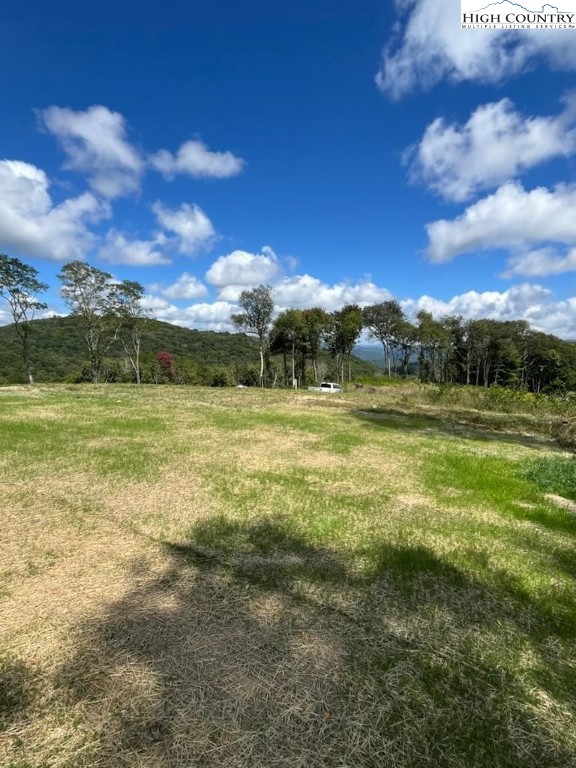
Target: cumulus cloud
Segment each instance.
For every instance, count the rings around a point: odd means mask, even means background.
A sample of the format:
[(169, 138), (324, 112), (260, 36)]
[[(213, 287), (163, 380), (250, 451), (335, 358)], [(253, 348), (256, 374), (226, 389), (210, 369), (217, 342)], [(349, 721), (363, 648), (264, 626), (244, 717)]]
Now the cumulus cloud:
[(239, 249), (227, 255), (221, 256), (214, 262), (205, 275), (206, 281), (220, 289), (220, 299), (233, 300), (237, 299), (241, 291), (248, 287), (270, 282), (280, 274), (281, 269), (276, 255), (270, 246), (263, 246), (261, 253), (253, 254)]
[(201, 303), (193, 304), (186, 308), (185, 312), (188, 319), (194, 328), (204, 327), (208, 327), (212, 329), (217, 329), (234, 330), (230, 320), (230, 315), (238, 309), (235, 305), (225, 301), (217, 301), (212, 303)]
[[(8, 302), (4, 299), (0, 298), (0, 326), (14, 323), (13, 322), (13, 317)], [(42, 319), (56, 317), (62, 317), (66, 315), (49, 307), (42, 310), (38, 310), (33, 313), (33, 319)]]
[(64, 168), (86, 174), (93, 189), (103, 196), (113, 198), (128, 194), (138, 190), (144, 167), (144, 161), (140, 154), (126, 139), (126, 122), (122, 115), (103, 106), (93, 106), (84, 111), (74, 111), (70, 109), (53, 106), (39, 113), (41, 120), (48, 131), (56, 137), (68, 157)]
[(149, 157), (149, 165), (161, 173), (164, 177), (169, 179), (178, 174), (187, 174), (196, 178), (225, 178), (237, 175), (242, 171), (246, 162), (229, 151), (220, 152), (210, 150), (201, 140), (191, 140), (183, 144), (175, 155), (166, 150), (161, 150)]
[(98, 254), (101, 259), (113, 264), (124, 264), (136, 266), (149, 266), (170, 264), (172, 260), (156, 247), (160, 244), (156, 240), (148, 241), (136, 239), (130, 240), (121, 233), (113, 229), (107, 233), (104, 245), (99, 250)]
[[(552, 290), (537, 284), (526, 283), (513, 286), (503, 291), (469, 291), (445, 300), (426, 295), (415, 298), (407, 298), (400, 302), (407, 314), (412, 316), (422, 309), (430, 312), (437, 318), (447, 315), (461, 315), (466, 319), (489, 318), (499, 320), (525, 319), (536, 329), (565, 338), (576, 338), (576, 297), (555, 302)], [(185, 307), (179, 307), (159, 295), (147, 295), (143, 303), (156, 318), (184, 327), (222, 331), (235, 331), (230, 321), (230, 315), (239, 310), (234, 302), (219, 300), (213, 302), (193, 303)], [(330, 310), (339, 309), (343, 304), (355, 301), (363, 305), (392, 298), (389, 292), (368, 282), (346, 287), (342, 284), (327, 286), (309, 276), (302, 276), (301, 285), (314, 285), (330, 292), (319, 297), (311, 293), (307, 301), (300, 301), (292, 295), (282, 295), (283, 280), (275, 286), (275, 299), (278, 310), (290, 307), (305, 307), (319, 304)]]
[(547, 247), (513, 255), (507, 260), (507, 269), (501, 276), (507, 278), (519, 276), (526, 277), (541, 277), (562, 274), (569, 272), (576, 271), (576, 248), (571, 249), (563, 255), (556, 249)]
[(535, 308), (540, 308), (542, 304), (549, 302), (552, 291), (539, 285), (527, 284), (520, 284), (501, 292), (495, 291), (478, 292), (473, 290), (456, 296), (447, 301), (439, 300), (426, 295), (422, 296), (417, 299), (407, 299), (401, 302), (405, 311), (414, 314), (423, 309), (430, 312), (437, 317), (445, 315), (461, 315), (470, 319), (488, 318), (502, 320), (515, 319)]
[(238, 309), (234, 304), (223, 301), (218, 301), (210, 303), (195, 303), (183, 308), (172, 304), (164, 298), (154, 295), (146, 295), (142, 301), (142, 305), (157, 319), (177, 325), (200, 330), (235, 331), (230, 321), (230, 315)]
[(80, 111), (54, 106), (37, 112), (41, 125), (56, 137), (67, 156), (64, 168), (86, 174), (93, 189), (105, 197), (113, 198), (132, 193), (139, 189), (145, 168), (154, 168), (168, 180), (179, 174), (187, 174), (196, 178), (225, 178), (241, 174), (246, 162), (229, 151), (211, 151), (201, 139), (186, 141), (175, 154), (163, 149), (145, 158), (144, 153), (130, 143), (127, 137), (127, 123), (122, 115), (101, 105), (96, 105)]
[(406, 299), (401, 302), (403, 309), (410, 315), (415, 314), (422, 309), (430, 312), (437, 318), (447, 315), (461, 315), (467, 319), (476, 319), (487, 318), (504, 321), (519, 319), (527, 320), (532, 326), (538, 330), (565, 338), (576, 338), (576, 297), (561, 301), (554, 301), (552, 291), (540, 285), (526, 283), (514, 286), (502, 292), (493, 291), (481, 292), (471, 291), (455, 296), (447, 301), (439, 300), (425, 295), (417, 299)]
[(57, 260), (82, 259), (97, 241), (86, 225), (96, 223), (110, 215), (110, 207), (90, 193), (66, 200), (54, 206), (48, 190), (49, 182), (45, 172), (31, 164), (19, 161), (1, 160), (0, 165), (0, 248), (23, 255)]
[(572, 93), (566, 100), (566, 109), (556, 117), (526, 117), (517, 112), (509, 98), (478, 107), (464, 125), (450, 124), (439, 117), (428, 126), (420, 143), (406, 155), (412, 160), (411, 175), (413, 180), (424, 183), (448, 200), (465, 201), (478, 191), (497, 186), (529, 168), (555, 157), (568, 156), (576, 152), (576, 98)]
[(210, 220), (198, 205), (183, 203), (178, 210), (167, 209), (161, 202), (156, 202), (152, 207), (160, 226), (166, 231), (175, 235), (177, 249), (183, 254), (192, 256), (203, 250), (207, 250), (212, 247), (216, 233)]
[(428, 253), (430, 260), (437, 263), (446, 262), (463, 253), (492, 248), (516, 249), (542, 243), (547, 244), (551, 243), (570, 244), (576, 243), (576, 186), (560, 185), (553, 190), (540, 187), (527, 192), (519, 183), (508, 183), (501, 187), (493, 194), (469, 206), (460, 216), (453, 220), (440, 220), (427, 225), (429, 244)]
[(189, 300), (199, 298), (207, 295), (208, 291), (207, 287), (196, 277), (184, 272), (174, 283), (164, 288), (157, 285), (151, 286), (151, 291), (160, 293), (164, 298), (172, 300)]
[(460, 28), (460, 5), (458, 0), (399, 0), (395, 5), (404, 18), (396, 27), (392, 38), (384, 49), (381, 66), (376, 78), (379, 87), (395, 99), (415, 89), (429, 88), (445, 78), (453, 82), (472, 81), (484, 83), (499, 83), (525, 70), (537, 59), (544, 59), (553, 69), (576, 70), (576, 48), (568, 34), (559, 34), (554, 30), (464, 30)]
[[(262, 270), (277, 265), (275, 252), (269, 247), (263, 247), (261, 254), (247, 254), (251, 259), (233, 259), (223, 262), (221, 256), (206, 273), (212, 275), (210, 281), (218, 290), (217, 300), (212, 302), (194, 303), (186, 307), (179, 307), (169, 302), (179, 299), (192, 299), (207, 295), (207, 288), (195, 277), (185, 273), (171, 286), (164, 288), (158, 284), (149, 286), (150, 294), (145, 303), (159, 319), (191, 328), (231, 331), (235, 330), (230, 320), (231, 313), (238, 312), (237, 300), (240, 292), (250, 286), (262, 282)], [(274, 289), (274, 298), (277, 312), (289, 308), (301, 308), (320, 306), (329, 311), (339, 309), (346, 303), (357, 303), (362, 306), (391, 298), (390, 292), (367, 279), (353, 283), (343, 282), (329, 284), (309, 275), (291, 276), (269, 281)], [(228, 278), (236, 282), (226, 285)], [(256, 257), (268, 260), (263, 262)], [(245, 281), (238, 285), (237, 280)]]
[(342, 282), (330, 285), (308, 274), (282, 278), (274, 287), (276, 303), (282, 308), (303, 308), (315, 306), (320, 306), (328, 310), (340, 309), (345, 303), (356, 303), (362, 306), (383, 301), (392, 297), (388, 290), (379, 287), (369, 280), (353, 283)]

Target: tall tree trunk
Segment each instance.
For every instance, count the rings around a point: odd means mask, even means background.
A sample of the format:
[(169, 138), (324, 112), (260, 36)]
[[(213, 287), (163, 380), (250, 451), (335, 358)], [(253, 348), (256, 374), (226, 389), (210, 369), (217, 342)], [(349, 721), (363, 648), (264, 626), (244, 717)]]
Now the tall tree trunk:
[(140, 340), (135, 341), (135, 367), (136, 381), (137, 385), (141, 385), (141, 378), (139, 362), (140, 352)]

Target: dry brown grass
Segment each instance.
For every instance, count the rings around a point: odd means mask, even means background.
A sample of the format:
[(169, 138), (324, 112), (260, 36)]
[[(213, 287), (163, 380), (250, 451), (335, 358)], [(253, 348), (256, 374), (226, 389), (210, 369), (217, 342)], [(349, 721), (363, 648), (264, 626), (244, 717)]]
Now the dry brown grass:
[[(510, 638), (509, 654), (527, 653), (526, 669), (542, 665), (541, 654), (529, 659), (530, 642), (518, 643), (516, 634), (524, 619), (493, 590), (439, 562), (461, 543), (432, 530), (438, 519), (467, 517), (457, 495), (442, 502), (429, 493), (420, 475), (427, 451), (418, 432), (404, 432), (401, 451), (375, 429), (362, 431), (363, 442), (336, 452), (328, 444), (333, 432), (364, 429), (349, 412), (365, 411), (373, 399), (380, 408), (386, 395), (361, 393), (339, 400), (291, 393), (86, 387), (86, 413), (102, 397), (137, 416), (162, 415), (167, 429), (146, 436), (148, 477), (102, 473), (80, 453), (78, 466), (57, 464), (49, 451), (36, 461), (33, 480), (26, 480), (12, 462), (0, 492), (5, 503), (0, 556), (0, 655), (8, 704), (0, 731), (0, 764), (12, 768), (125, 768), (370, 767), (410, 768), (486, 766), (491, 759), (473, 739), (477, 722), (492, 729), (500, 744), (500, 766), (567, 766), (576, 748), (570, 703), (529, 680), (507, 680), (506, 660), (489, 665), (491, 624), (498, 613), (498, 638)], [(278, 548), (226, 548), (226, 527), (219, 542), (195, 545), (189, 535), (223, 516), (258, 545), (288, 517), (300, 515), (306, 494), (347, 499), (350, 528), (338, 533), (339, 548), (300, 540), (294, 531), (285, 532)], [(396, 580), (394, 567), (382, 567), (376, 580), (367, 581), (362, 562), (347, 558), (353, 537), (387, 532), (382, 558), (401, 557), (406, 535), (416, 553), (424, 540), (413, 525), (431, 525), (425, 542), (437, 554), (440, 586), (424, 572), (415, 575), (408, 594)], [(60, 389), (17, 389), (8, 417), (13, 421), (69, 424), (76, 416)], [(530, 453), (530, 445), (483, 444), (469, 449), (499, 455)], [(103, 449), (125, 438), (95, 434), (88, 450)], [(317, 426), (299, 430), (297, 421), (313, 418)], [(42, 406), (30, 412), (27, 398), (42, 399)], [(523, 530), (521, 521), (510, 521), (507, 530)], [(227, 427), (214, 420), (220, 415), (233, 419)], [(286, 417), (277, 427), (266, 416)], [(491, 512), (479, 507), (478, 522)], [(505, 524), (493, 514), (490, 525)], [(370, 499), (381, 500), (371, 512)]]

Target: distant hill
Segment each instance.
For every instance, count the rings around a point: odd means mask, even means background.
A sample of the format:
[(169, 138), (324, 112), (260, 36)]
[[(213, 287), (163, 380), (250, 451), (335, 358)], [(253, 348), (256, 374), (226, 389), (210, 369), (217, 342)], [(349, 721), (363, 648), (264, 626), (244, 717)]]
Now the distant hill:
[(368, 361), (379, 368), (384, 368), (384, 354), (382, 345), (358, 345), (354, 347), (354, 355), (363, 360)]
[[(233, 333), (191, 330), (156, 320), (148, 320), (142, 340), (142, 367), (153, 365), (157, 351), (168, 352), (175, 357), (178, 367), (186, 369), (190, 378), (192, 367), (199, 373), (193, 380), (200, 382), (206, 368), (223, 367), (229, 369), (234, 377), (243, 368), (258, 366), (259, 360), (258, 346), (256, 340), (241, 333)], [(34, 377), (37, 382), (54, 382), (70, 380), (86, 367), (88, 360), (86, 345), (74, 316), (66, 316), (33, 321), (30, 340), (31, 354), (34, 365)], [(14, 326), (0, 326), (0, 384), (24, 382), (20, 352)], [(119, 369), (125, 356), (119, 344), (112, 346), (106, 362), (109, 369)], [(353, 358), (353, 374), (357, 376), (374, 374), (375, 368), (369, 362)]]

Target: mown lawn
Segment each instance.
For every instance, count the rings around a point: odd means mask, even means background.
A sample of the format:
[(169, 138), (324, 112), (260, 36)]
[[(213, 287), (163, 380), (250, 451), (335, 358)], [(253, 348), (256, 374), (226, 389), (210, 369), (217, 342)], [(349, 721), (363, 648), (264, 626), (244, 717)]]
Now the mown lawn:
[(235, 767), (552, 768), (576, 765), (576, 515), (547, 501), (546, 492), (569, 494), (573, 465), (543, 434), (526, 434), (526, 418), (509, 413), (492, 433), (489, 414), (474, 413), (469, 421), (405, 398), (400, 388), (335, 396), (303, 392), (116, 386), (0, 388), (0, 764), (9, 768)]

